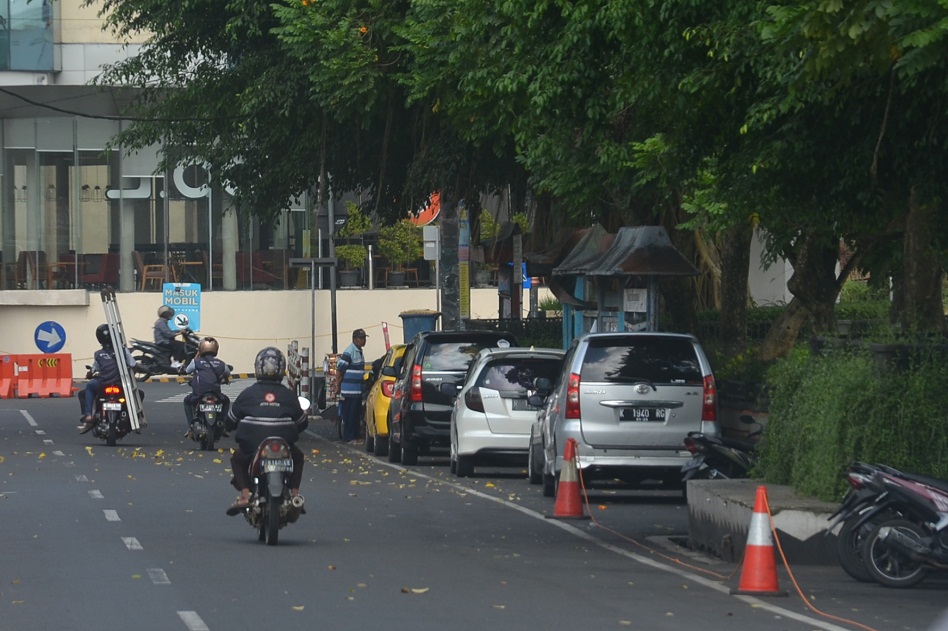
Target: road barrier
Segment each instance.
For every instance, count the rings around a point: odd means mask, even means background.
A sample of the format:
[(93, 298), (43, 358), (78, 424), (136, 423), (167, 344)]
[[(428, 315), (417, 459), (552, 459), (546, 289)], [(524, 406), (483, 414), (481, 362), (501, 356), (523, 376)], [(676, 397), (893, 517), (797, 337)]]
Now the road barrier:
[(0, 361), (0, 398), (61, 397), (70, 397), (74, 393), (71, 354), (16, 354), (18, 355), (4, 355)]

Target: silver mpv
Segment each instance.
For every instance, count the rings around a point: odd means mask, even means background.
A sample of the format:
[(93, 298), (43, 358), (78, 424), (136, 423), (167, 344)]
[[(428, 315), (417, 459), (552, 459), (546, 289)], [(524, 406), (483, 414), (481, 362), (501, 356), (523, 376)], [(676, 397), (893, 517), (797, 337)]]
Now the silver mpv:
[(652, 479), (680, 487), (680, 471), (683, 463), (691, 458), (682, 441), (691, 430), (719, 436), (718, 409), (715, 382), (707, 357), (696, 338), (685, 334), (641, 332), (616, 333), (587, 333), (576, 338), (567, 351), (562, 372), (546, 399), (531, 430), (528, 471), (531, 484), (543, 483), (544, 496), (554, 496), (562, 465), (565, 442), (571, 438), (577, 441), (576, 460), (586, 482), (614, 479), (629, 485)]

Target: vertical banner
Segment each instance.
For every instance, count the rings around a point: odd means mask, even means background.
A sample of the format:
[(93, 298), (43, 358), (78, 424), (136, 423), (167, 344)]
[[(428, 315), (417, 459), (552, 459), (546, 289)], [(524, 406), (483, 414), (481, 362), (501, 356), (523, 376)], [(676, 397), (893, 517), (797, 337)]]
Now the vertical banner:
[(382, 323), (382, 327), (385, 346), (387, 352), (391, 347), (388, 323), (383, 321)]
[(175, 314), (169, 323), (172, 330), (179, 330), (187, 328), (193, 331), (200, 331), (200, 319), (201, 285), (197, 283), (164, 283), (163, 288), (163, 304), (173, 307)]
[(470, 221), (467, 208), (463, 200), (459, 204), (459, 235), (458, 246), (460, 301), (460, 319), (470, 319), (471, 315), (470, 302)]

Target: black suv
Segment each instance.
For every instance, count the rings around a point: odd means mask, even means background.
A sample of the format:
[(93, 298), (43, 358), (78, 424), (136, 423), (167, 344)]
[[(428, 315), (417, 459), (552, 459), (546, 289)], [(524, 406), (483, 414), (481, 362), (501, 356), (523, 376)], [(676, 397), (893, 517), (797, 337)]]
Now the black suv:
[(497, 347), (503, 348), (517, 346), (516, 338), (508, 333), (485, 331), (455, 331), (447, 332), (426, 331), (417, 334), (408, 345), (398, 370), (388, 417), (389, 431), (389, 461), (412, 465), (417, 463), (419, 452), (427, 452), (431, 446), (450, 446), (450, 421), (455, 395), (447, 395), (441, 388), (442, 384), (462, 384), (472, 359), (484, 348)]

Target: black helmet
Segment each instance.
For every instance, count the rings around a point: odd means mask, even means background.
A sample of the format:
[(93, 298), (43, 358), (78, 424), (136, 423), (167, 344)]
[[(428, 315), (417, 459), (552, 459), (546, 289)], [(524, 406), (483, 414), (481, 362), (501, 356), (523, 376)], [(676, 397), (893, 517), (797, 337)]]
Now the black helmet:
[(159, 308), (157, 313), (159, 317), (169, 319), (174, 315), (175, 311), (171, 306), (164, 305)]
[(102, 346), (107, 347), (112, 347), (112, 340), (111, 333), (107, 324), (100, 324), (97, 328), (95, 334), (98, 341)]
[(254, 363), (255, 376), (257, 380), (282, 381), (286, 371), (286, 360), (282, 352), (278, 349), (274, 347), (266, 347), (259, 352), (256, 357)]

